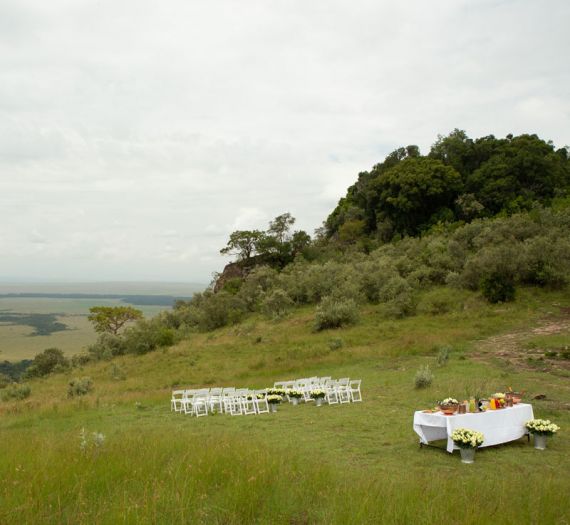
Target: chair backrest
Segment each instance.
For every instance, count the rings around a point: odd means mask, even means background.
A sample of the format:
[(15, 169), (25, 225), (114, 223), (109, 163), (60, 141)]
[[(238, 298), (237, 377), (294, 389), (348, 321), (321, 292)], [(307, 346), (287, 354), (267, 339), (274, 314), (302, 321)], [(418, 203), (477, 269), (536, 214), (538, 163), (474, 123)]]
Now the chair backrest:
[(277, 381), (279, 382), (274, 382), (273, 388), (283, 388), (283, 386), (285, 382), (283, 381)]
[(347, 376), (346, 378), (342, 378), (337, 381), (337, 384), (340, 386), (348, 386), (350, 380)]
[(221, 388), (214, 388), (210, 389), (210, 394), (213, 395), (219, 395), (221, 394), (223, 389)]
[(173, 398), (178, 396), (183, 397), (185, 393), (185, 390), (176, 390), (172, 391), (172, 396)]
[(352, 380), (350, 381), (350, 385), (351, 389), (360, 389), (361, 383), (362, 380), (358, 379), (359, 380)]

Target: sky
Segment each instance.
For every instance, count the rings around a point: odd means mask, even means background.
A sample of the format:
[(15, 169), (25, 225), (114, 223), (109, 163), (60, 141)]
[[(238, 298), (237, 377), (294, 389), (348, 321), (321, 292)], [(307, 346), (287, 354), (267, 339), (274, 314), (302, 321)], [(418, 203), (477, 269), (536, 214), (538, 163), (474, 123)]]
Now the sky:
[(271, 218), (288, 211), (298, 219), (294, 227), (311, 232), (321, 224), (360, 172), (369, 169), (397, 147), (416, 143), (425, 153), (440, 134), (463, 128), (470, 136), (534, 133), (560, 147), (570, 144), (570, 30), (570, 3), (565, 0), (411, 0), (404, 2), (376, 0), (96, 0), (0, 0), (0, 281), (185, 281), (209, 283), (213, 271), (221, 271), (229, 259), (218, 254), (233, 230), (266, 228)]

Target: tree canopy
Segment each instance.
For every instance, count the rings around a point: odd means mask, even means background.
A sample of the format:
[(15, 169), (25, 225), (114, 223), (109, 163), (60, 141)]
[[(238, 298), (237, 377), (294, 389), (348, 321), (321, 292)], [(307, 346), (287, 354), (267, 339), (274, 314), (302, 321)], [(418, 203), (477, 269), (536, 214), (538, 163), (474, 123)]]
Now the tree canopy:
[(95, 331), (99, 333), (109, 333), (117, 335), (119, 331), (126, 323), (140, 319), (143, 317), (142, 311), (129, 306), (108, 307), (106, 306), (96, 306), (90, 308), (90, 314), (87, 319), (93, 323)]
[(253, 230), (238, 230), (231, 233), (226, 247), (220, 250), (220, 254), (236, 256), (238, 262), (245, 266), (252, 266), (262, 264), (277, 268), (281, 268), (293, 261), (297, 255), (304, 252), (311, 243), (311, 237), (303, 230), (291, 232), (291, 228), (295, 222), (295, 218), (288, 212), (280, 215), (270, 222), (267, 231)]
[(357, 182), (352, 185), (325, 222), (326, 237), (339, 239), (339, 243), (354, 242), (356, 237), (375, 237), (385, 242), (397, 236), (418, 234), (438, 223), (471, 220), (478, 217), (489, 217), (499, 214), (507, 215), (532, 208), (535, 204), (548, 205), (554, 197), (567, 195), (570, 189), (570, 159), (566, 148), (555, 149), (553, 144), (540, 139), (537, 135), (525, 134), (518, 136), (508, 135), (502, 140), (491, 135), (475, 139), (470, 139), (464, 131), (456, 129), (446, 136), (439, 136), (427, 155), (422, 156), (418, 147), (413, 145), (396, 149), (370, 171), (359, 173)]

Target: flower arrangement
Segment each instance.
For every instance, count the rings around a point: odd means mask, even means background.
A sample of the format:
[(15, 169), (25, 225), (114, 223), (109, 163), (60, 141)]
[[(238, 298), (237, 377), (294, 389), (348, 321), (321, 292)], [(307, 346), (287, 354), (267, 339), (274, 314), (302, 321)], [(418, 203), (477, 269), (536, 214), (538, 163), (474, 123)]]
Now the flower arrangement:
[(476, 448), (480, 446), (484, 441), (484, 435), (480, 432), (464, 428), (456, 428), (452, 433), (451, 438), (455, 444), (461, 448)]
[(440, 410), (446, 415), (452, 415), (459, 409), (459, 404), (458, 400), (454, 398), (449, 397), (444, 399), (438, 403)]
[(533, 434), (549, 436), (553, 435), (561, 428), (555, 424), (550, 422), (550, 420), (536, 419), (528, 421), (525, 425), (529, 432)]
[(266, 397), (268, 403), (273, 404), (277, 404), (281, 403), (283, 398), (281, 395), (273, 394), (268, 394)]
[(310, 397), (313, 399), (321, 399), (325, 397), (326, 393), (324, 390), (320, 389), (310, 390)]
[(298, 399), (303, 397), (303, 393), (301, 391), (292, 389), (288, 389), (286, 395), (290, 398), (296, 398)]
[(256, 398), (262, 400), (260, 399), (264, 399), (266, 396), (266, 394), (262, 393), (258, 393), (257, 395), (256, 393)]
[(287, 390), (282, 388), (270, 388), (268, 389), (267, 390), (267, 394), (272, 395), (276, 395), (283, 396), (287, 395)]

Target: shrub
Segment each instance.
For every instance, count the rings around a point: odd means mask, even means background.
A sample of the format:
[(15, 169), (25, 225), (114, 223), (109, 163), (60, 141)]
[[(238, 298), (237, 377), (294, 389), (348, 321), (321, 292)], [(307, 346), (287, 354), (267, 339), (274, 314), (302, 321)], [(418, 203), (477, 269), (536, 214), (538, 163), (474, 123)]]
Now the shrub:
[(94, 344), (88, 347), (88, 352), (92, 359), (97, 360), (108, 360), (115, 356), (126, 354), (126, 346), (124, 341), (121, 336), (106, 333), (102, 333)]
[(2, 390), (1, 394), (0, 394), (3, 401), (17, 400), (21, 400), (25, 399), (29, 397), (31, 393), (31, 388), (26, 384), (17, 384), (13, 383)]
[(84, 366), (92, 360), (92, 355), (91, 355), (87, 352), (81, 352), (83, 353), (76, 354), (72, 356), (71, 361), (71, 365), (76, 368)]
[(65, 358), (62, 351), (57, 348), (49, 348), (36, 355), (31, 366), (27, 369), (26, 374), (27, 377), (42, 377), (51, 373), (66, 370), (70, 365), (68, 359)]
[(244, 302), (248, 311), (256, 311), (260, 298), (272, 289), (275, 285), (278, 273), (277, 271), (267, 266), (261, 266), (254, 269), (248, 274), (239, 291), (239, 296)]
[(175, 339), (173, 330), (161, 324), (159, 320), (155, 319), (150, 321), (143, 320), (138, 322), (135, 326), (126, 330), (124, 334), (124, 347), (126, 353), (141, 355), (155, 350), (159, 347), (171, 346)]
[(329, 340), (328, 345), (330, 350), (333, 351), (337, 350), (343, 347), (345, 345), (344, 344), (343, 340), (339, 338), (337, 338)]
[(432, 315), (439, 315), (447, 313), (454, 310), (461, 305), (461, 301), (458, 298), (458, 292), (447, 288), (440, 288), (427, 292), (423, 297), (418, 307), (419, 312), (422, 313)]
[(331, 328), (335, 328), (355, 323), (358, 319), (358, 309), (355, 301), (351, 299), (344, 300), (336, 300), (331, 297), (325, 297), (317, 308), (315, 319), (315, 330), (321, 330)]
[(0, 373), (0, 389), (2, 389), (6, 387), (12, 383), (12, 378), (7, 375), (3, 373)]
[(414, 380), (415, 388), (420, 389), (429, 387), (433, 381), (433, 374), (429, 366), (430, 365), (421, 366), (416, 373)]
[(483, 296), (491, 303), (506, 302), (514, 300), (515, 294), (515, 287), (512, 277), (495, 273), (482, 278), (480, 284), (480, 288)]
[(117, 381), (120, 380), (125, 380), (126, 378), (126, 374), (122, 368), (117, 365), (113, 363), (110, 368), (109, 374), (111, 378), (112, 379)]
[(399, 276), (393, 276), (382, 289), (379, 297), (382, 302), (386, 303), (386, 312), (389, 316), (398, 318), (414, 314), (416, 305), (415, 298), (410, 284), (403, 278)]
[(452, 349), (448, 346), (444, 346), (439, 348), (437, 356), (437, 364), (440, 366), (444, 366), (447, 364)]
[(76, 378), (69, 382), (68, 391), (68, 397), (82, 396), (85, 395), (93, 389), (93, 383), (90, 377), (83, 377), (81, 378)]
[(263, 313), (268, 317), (275, 319), (283, 317), (290, 310), (294, 303), (293, 302), (286, 292), (281, 289), (275, 289), (266, 296), (261, 305)]

